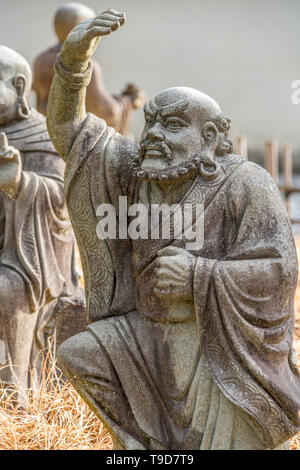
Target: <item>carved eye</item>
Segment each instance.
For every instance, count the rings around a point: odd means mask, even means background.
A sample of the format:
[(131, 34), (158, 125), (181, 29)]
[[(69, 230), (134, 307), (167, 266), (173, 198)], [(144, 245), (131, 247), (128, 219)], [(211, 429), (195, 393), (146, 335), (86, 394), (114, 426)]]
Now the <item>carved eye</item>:
[(154, 125), (154, 119), (150, 116), (146, 116), (145, 119), (145, 123), (147, 127), (150, 127)]
[(181, 122), (177, 119), (173, 118), (168, 118), (166, 122), (166, 127), (169, 129), (173, 130), (177, 130), (181, 128), (182, 126)]

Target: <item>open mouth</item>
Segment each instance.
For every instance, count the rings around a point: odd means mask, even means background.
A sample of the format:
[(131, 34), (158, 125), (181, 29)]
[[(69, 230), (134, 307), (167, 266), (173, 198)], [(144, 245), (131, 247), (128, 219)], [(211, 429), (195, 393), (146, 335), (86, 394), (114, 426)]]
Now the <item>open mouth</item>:
[(159, 156), (164, 156), (165, 154), (163, 150), (157, 146), (147, 146), (146, 148), (145, 146), (144, 155), (147, 156), (156, 156), (161, 157)]

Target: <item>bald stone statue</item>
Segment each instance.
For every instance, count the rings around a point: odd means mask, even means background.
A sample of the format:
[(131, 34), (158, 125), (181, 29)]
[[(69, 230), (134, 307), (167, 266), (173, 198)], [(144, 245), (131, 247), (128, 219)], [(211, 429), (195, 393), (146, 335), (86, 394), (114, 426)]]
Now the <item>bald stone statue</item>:
[(41, 351), (48, 346), (48, 338), (53, 332), (52, 319), (58, 305), (62, 309), (65, 301), (72, 299), (78, 284), (78, 275), (75, 264), (74, 249), (74, 238), (64, 200), (63, 183), (64, 164), (57, 154), (49, 138), (44, 117), (28, 105), (27, 99), (31, 85), (31, 70), (26, 60), (14, 51), (4, 46), (0, 46), (0, 299), (0, 327), (2, 339), (5, 343), (5, 366), (0, 367), (0, 378), (4, 383), (18, 385), (20, 402), (24, 399), (29, 384), (36, 385), (42, 358)]
[[(164, 90), (145, 105), (145, 125), (139, 145), (133, 144), (85, 109), (85, 89), (91, 77), (90, 59), (101, 38), (125, 23), (126, 15), (110, 10), (73, 29), (66, 39), (56, 63), (56, 72), (50, 93), (47, 120), (49, 133), (58, 152), (66, 162), (65, 185), (67, 204), (78, 242), (84, 271), (89, 321), (87, 330), (67, 340), (58, 349), (59, 364), (69, 380), (111, 433), (115, 449), (190, 449), (264, 449), (287, 448), (287, 440), (299, 430), (300, 381), (292, 341), (294, 315), (293, 302), (297, 281), (297, 259), (291, 227), (275, 183), (265, 170), (232, 152), (232, 144), (228, 137), (230, 123), (214, 100), (197, 90), (181, 87)], [(176, 234), (179, 215), (187, 205), (196, 213), (191, 223), (199, 226), (198, 207), (204, 210), (203, 239), (189, 245), (185, 231), (181, 238)], [(154, 237), (144, 228), (159, 204), (162, 210), (158, 219), (159, 236)], [(163, 236), (170, 205), (173, 209), (169, 236)], [(134, 211), (142, 213), (147, 213), (139, 219), (139, 230), (134, 230)], [(129, 211), (124, 218), (124, 198)]]
[[(109, 94), (105, 87), (100, 64), (93, 58), (93, 71), (86, 95), (86, 107), (87, 111), (93, 113), (106, 121), (108, 125), (114, 127), (116, 131), (124, 135), (128, 134), (130, 118), (133, 110), (136, 110), (143, 106), (145, 100), (145, 96), (143, 91), (133, 84), (129, 84), (120, 95), (114, 96)], [(33, 87), (37, 96), (37, 108), (39, 112), (46, 114), (47, 103), (51, 84), (53, 79), (55, 59), (60, 50), (63, 43), (69, 32), (77, 25), (81, 22), (89, 20), (95, 16), (95, 13), (88, 7), (80, 3), (64, 3), (56, 12), (54, 20), (54, 28), (59, 41), (56, 45), (48, 49), (44, 52), (35, 60), (34, 67), (34, 74)]]

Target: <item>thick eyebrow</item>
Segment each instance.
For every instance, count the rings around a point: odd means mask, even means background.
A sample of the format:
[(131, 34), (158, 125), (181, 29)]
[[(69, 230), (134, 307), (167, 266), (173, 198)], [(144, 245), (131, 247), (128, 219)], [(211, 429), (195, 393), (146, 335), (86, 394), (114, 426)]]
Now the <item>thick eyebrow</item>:
[(143, 109), (145, 114), (149, 114), (149, 115), (153, 116), (157, 113), (153, 113), (153, 112), (147, 102), (146, 104), (145, 104)]
[(159, 110), (159, 108), (152, 100), (148, 102), (144, 105), (144, 113), (147, 114), (152, 115), (150, 116), (155, 116)]
[(185, 111), (188, 106), (189, 102), (185, 100), (181, 100), (173, 104), (168, 105), (159, 110), (162, 117), (166, 117), (166, 116), (178, 113)]

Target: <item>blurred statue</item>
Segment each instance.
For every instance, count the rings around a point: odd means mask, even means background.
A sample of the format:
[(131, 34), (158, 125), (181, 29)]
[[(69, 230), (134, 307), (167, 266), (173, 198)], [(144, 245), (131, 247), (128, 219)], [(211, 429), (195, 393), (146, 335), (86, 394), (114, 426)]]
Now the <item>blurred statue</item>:
[[(121, 94), (116, 96), (109, 94), (105, 87), (100, 64), (93, 58), (93, 71), (90, 83), (87, 88), (86, 97), (86, 105), (87, 111), (93, 113), (106, 121), (108, 125), (114, 127), (116, 131), (124, 135), (128, 135), (130, 117), (133, 110), (136, 110), (143, 106), (145, 99), (145, 93), (133, 84), (129, 84)], [(90, 8), (80, 3), (72, 3), (63, 4), (57, 11), (54, 20), (54, 28), (59, 41), (56, 45), (48, 49), (37, 58), (34, 64), (34, 73), (33, 88), (37, 95), (37, 110), (46, 115), (46, 111), (49, 93), (54, 74), (54, 66), (56, 57), (60, 50), (65, 39), (70, 31), (81, 22), (92, 18), (96, 15)], [(110, 20), (109, 14), (106, 20)]]
[(28, 385), (37, 385), (39, 370), (43, 356), (40, 352), (48, 346), (48, 341), (53, 332), (54, 315), (58, 308), (63, 311), (67, 302), (73, 302), (78, 287), (78, 273), (76, 269), (74, 251), (74, 238), (64, 199), (63, 184), (64, 164), (57, 154), (49, 138), (44, 117), (28, 105), (27, 99), (31, 85), (31, 70), (24, 58), (9, 48), (0, 45), (0, 300), (0, 322), (1, 336), (5, 343), (6, 367), (0, 367), (0, 379), (6, 383), (18, 386), (20, 390), (19, 400), (23, 401)]
[[(110, 10), (77, 27), (66, 38), (56, 63), (56, 73), (50, 93), (47, 120), (49, 133), (58, 152), (66, 160), (65, 187), (68, 206), (82, 256), (90, 324), (87, 329), (63, 343), (58, 350), (58, 361), (68, 379), (109, 430), (117, 449), (200, 449), (263, 449), (286, 448), (286, 441), (299, 431), (300, 381), (292, 341), (294, 316), (293, 303), (297, 279), (297, 258), (291, 226), (275, 183), (266, 171), (243, 157), (232, 153), (232, 143), (228, 137), (230, 122), (213, 99), (197, 90), (181, 87), (162, 91), (145, 105), (145, 125), (139, 146), (118, 134), (103, 121), (85, 110), (84, 96), (91, 74), (90, 59), (103, 35), (125, 23), (125, 15)], [(180, 221), (187, 205), (192, 215), (179, 233)], [(162, 216), (151, 219), (159, 204)], [(188, 241), (199, 232), (195, 242)], [(131, 218), (138, 212), (138, 221)]]

